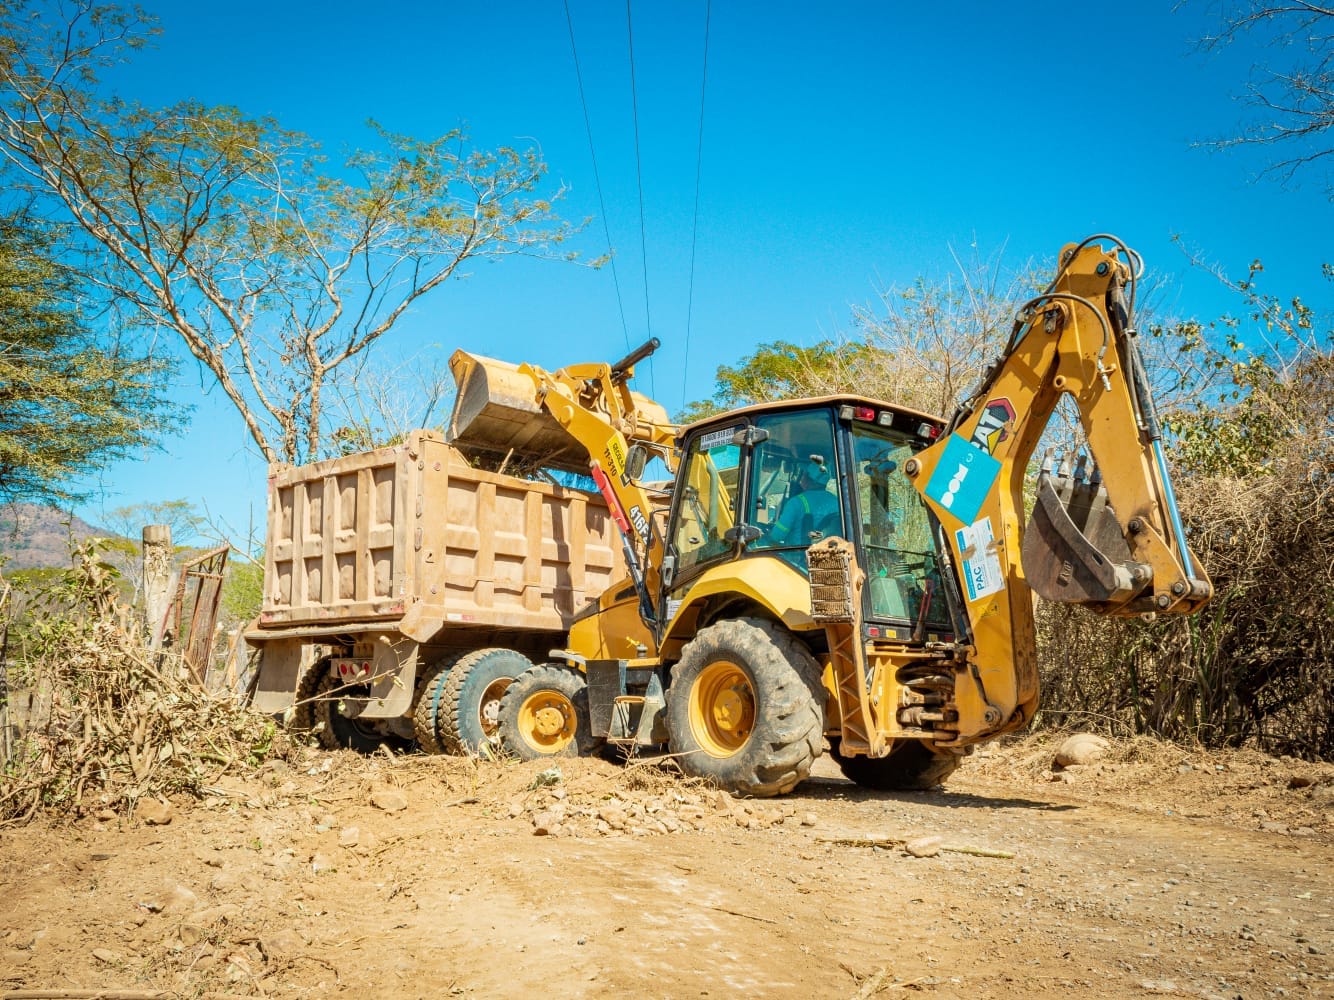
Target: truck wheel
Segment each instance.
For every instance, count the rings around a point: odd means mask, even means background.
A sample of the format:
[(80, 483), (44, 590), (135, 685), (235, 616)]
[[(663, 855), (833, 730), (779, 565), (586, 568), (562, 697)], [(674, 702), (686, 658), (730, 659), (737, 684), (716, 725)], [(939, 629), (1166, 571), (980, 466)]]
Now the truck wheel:
[(293, 731), (306, 734), (312, 733), (317, 725), (316, 712), (317, 703), (315, 701), (320, 684), (329, 673), (330, 658), (326, 657), (311, 665), (301, 677), (294, 698), (294, 711), (289, 727)]
[(455, 654), (438, 661), (427, 668), (419, 688), (418, 698), (413, 715), (414, 736), (422, 752), (429, 754), (440, 754), (445, 751), (440, 741), (439, 720), (442, 716), (440, 710), (444, 706), (443, 689), (449, 672), (463, 654)]
[(685, 773), (709, 779), (722, 788), (740, 794), (762, 797), (788, 793), (807, 776), (822, 747), (824, 697), (819, 664), (804, 646), (778, 626), (764, 620), (742, 619), (719, 622), (700, 631), (684, 648), (680, 661), (674, 666), (668, 697), (669, 748)]
[(371, 753), (383, 745), (399, 751), (406, 749), (407, 741), (387, 731), (385, 719), (364, 719), (343, 715), (339, 702), (344, 698), (368, 698), (371, 692), (370, 685), (349, 685), (327, 672), (321, 679), (316, 691), (317, 699), (313, 704), (316, 724), (319, 729), (319, 742), (327, 749), (350, 749), (363, 753)]
[(568, 667), (552, 664), (543, 664), (525, 671), (506, 690), (499, 707), (499, 734), (503, 749), (522, 760), (535, 760), (547, 757), (587, 756), (596, 753), (602, 742), (590, 735), (586, 680), (581, 673)]
[(886, 757), (873, 758), (862, 755), (845, 756), (840, 753), (836, 745), (831, 747), (831, 755), (845, 776), (859, 786), (880, 791), (907, 790), (927, 790), (944, 782), (960, 765), (962, 758), (952, 754), (937, 754), (926, 744), (917, 740), (901, 740)]
[(474, 756), (483, 753), (483, 748), (494, 749), (498, 742), (498, 723), (500, 702), (506, 690), (515, 679), (532, 666), (531, 661), (516, 651), (500, 648), (485, 648), (465, 654), (449, 671), (441, 691), (440, 706), (436, 721), (440, 744), (446, 752)]

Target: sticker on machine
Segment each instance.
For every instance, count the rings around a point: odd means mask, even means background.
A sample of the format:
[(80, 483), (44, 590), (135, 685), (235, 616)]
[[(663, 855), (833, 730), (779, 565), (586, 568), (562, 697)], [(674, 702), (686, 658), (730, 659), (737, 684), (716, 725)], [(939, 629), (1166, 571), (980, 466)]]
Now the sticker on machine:
[(925, 495), (964, 525), (975, 522), (1000, 472), (1001, 463), (987, 452), (974, 446), (957, 433), (950, 435), (924, 491)]
[(968, 601), (972, 602), (1002, 590), (1004, 586), (1004, 579), (999, 558), (994, 545), (994, 536), (989, 518), (984, 518), (955, 532), (956, 543), (962, 560)]

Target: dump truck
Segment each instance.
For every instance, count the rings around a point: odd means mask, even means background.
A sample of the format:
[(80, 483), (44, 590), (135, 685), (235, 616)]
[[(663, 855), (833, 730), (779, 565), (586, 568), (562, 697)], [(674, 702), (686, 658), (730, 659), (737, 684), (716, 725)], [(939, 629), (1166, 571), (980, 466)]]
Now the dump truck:
[[(826, 745), (847, 778), (871, 788), (922, 788), (945, 780), (974, 745), (1029, 725), (1039, 697), (1032, 595), (1113, 615), (1190, 614), (1209, 600), (1213, 588), (1185, 538), (1134, 321), (1135, 290), (1143, 261), (1118, 238), (1102, 234), (1062, 247), (1050, 286), (1019, 306), (1009, 340), (980, 383), (948, 420), (852, 393), (747, 406), (682, 428), (674, 439), (637, 413), (630, 365), (584, 364), (551, 371), (458, 353), (451, 363), (461, 387), (450, 439), (464, 453), (576, 460), (591, 473), (622, 536), (627, 574), (573, 617), (565, 646), (509, 683), (499, 705), (499, 735), (507, 751), (531, 759), (612, 747), (666, 746), (684, 771), (746, 796), (784, 795), (802, 781)], [(1078, 413), (1087, 455), (1041, 469), (1030, 515), (1024, 498), (1036, 446), (1063, 398)], [(641, 475), (654, 454), (674, 471), (670, 507), (660, 516), (649, 514)]]
[(543, 479), (474, 467), (436, 431), (416, 430), (401, 444), (302, 466), (274, 465), (269, 469), (267, 542), (262, 610), (245, 637), (261, 653), (253, 704), (265, 713), (286, 713), (295, 727), (315, 731), (324, 747), (370, 750), (382, 745), (478, 753), (495, 738), (499, 699), (510, 682), (564, 642), (576, 614), (627, 572), (613, 517), (600, 495)]

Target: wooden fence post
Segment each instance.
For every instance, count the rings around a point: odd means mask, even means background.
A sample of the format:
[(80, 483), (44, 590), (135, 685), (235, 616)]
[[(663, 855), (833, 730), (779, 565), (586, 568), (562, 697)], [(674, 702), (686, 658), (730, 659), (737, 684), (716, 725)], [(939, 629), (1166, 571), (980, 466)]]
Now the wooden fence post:
[(146, 525), (142, 531), (143, 576), (146, 622), (148, 628), (151, 648), (160, 650), (163, 640), (164, 620), (171, 601), (170, 584), (172, 556), (171, 530), (169, 525)]

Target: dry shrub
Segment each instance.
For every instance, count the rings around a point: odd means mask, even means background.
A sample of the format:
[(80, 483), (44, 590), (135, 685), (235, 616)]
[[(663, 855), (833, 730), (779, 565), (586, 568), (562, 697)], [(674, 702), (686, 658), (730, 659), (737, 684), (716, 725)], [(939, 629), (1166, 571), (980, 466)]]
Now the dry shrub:
[(274, 750), (275, 728), (270, 720), (216, 699), (186, 680), (178, 660), (145, 650), (128, 624), (129, 614), (117, 601), (114, 570), (98, 561), (94, 542), (75, 551), (75, 567), (42, 600), (13, 638), (14, 678), (29, 691), (29, 722), (0, 773), (0, 823), (25, 822), (42, 810), (73, 816), (97, 808), (131, 809), (140, 798), (183, 793), (197, 794), (226, 769), (257, 763)]
[(1193, 547), (1207, 568), (1215, 587), (1215, 598), (1195, 616), (1165, 618), (1152, 622), (1100, 619), (1072, 607), (1046, 605), (1040, 609), (1039, 630), (1045, 668), (1045, 711), (1049, 721), (1102, 720), (1117, 728), (1217, 746), (1254, 745), (1270, 751), (1323, 759), (1334, 758), (1334, 580), (1334, 486), (1327, 466), (1311, 460), (1314, 450), (1291, 451), (1259, 471), (1243, 476), (1208, 475), (1181, 483), (1181, 501)]

